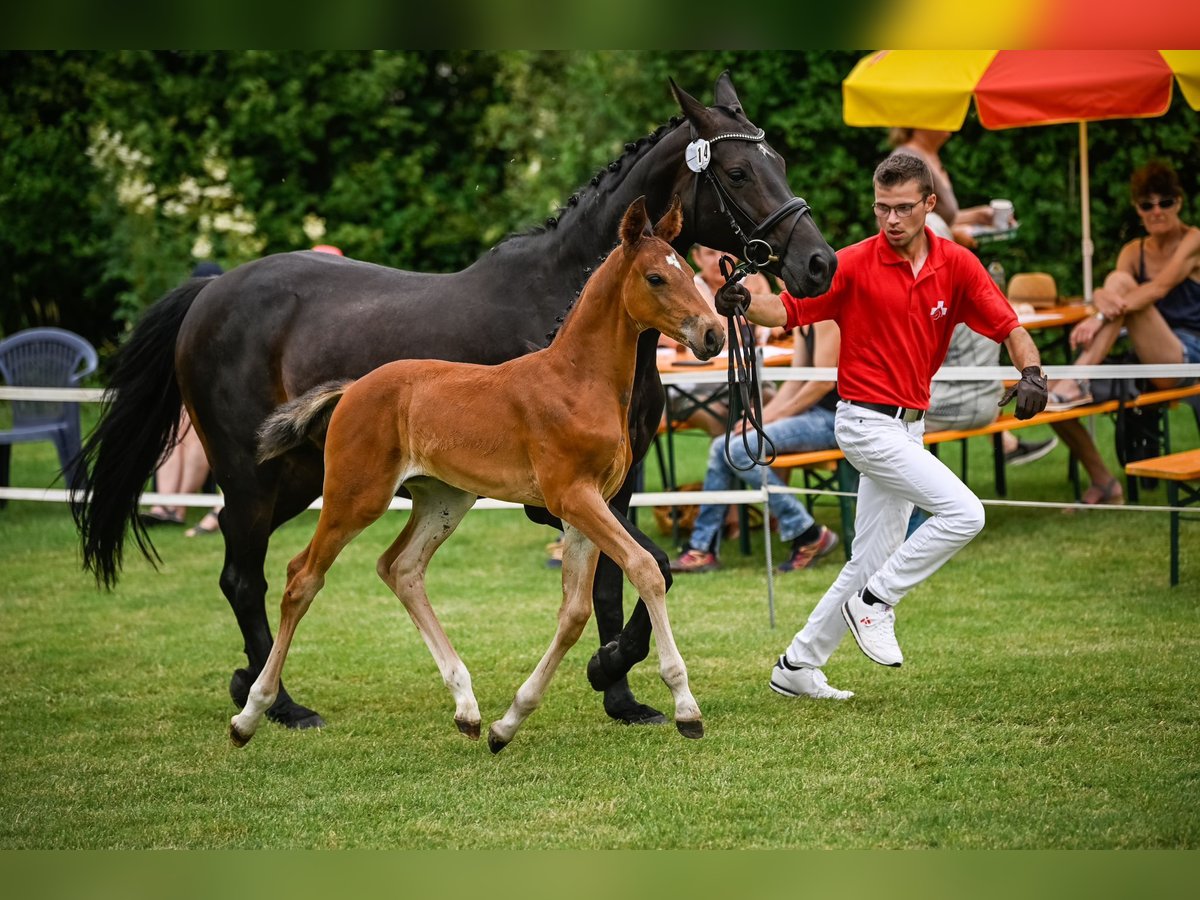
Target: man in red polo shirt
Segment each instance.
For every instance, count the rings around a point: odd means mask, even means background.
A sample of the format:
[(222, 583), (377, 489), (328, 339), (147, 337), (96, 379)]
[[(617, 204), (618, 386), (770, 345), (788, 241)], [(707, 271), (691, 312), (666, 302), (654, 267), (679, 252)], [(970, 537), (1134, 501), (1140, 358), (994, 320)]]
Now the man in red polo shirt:
[[(903, 658), (895, 636), (893, 607), (914, 587), (935, 572), (984, 527), (983, 505), (953, 472), (923, 448), (924, 416), (929, 404), (931, 378), (943, 361), (955, 326), (962, 321), (973, 330), (1005, 345), (1022, 378), (1001, 399), (1002, 406), (1016, 395), (1018, 418), (1030, 418), (1045, 407), (1048, 391), (1035, 344), (975, 255), (925, 228), (925, 220), (936, 204), (930, 171), (922, 159), (900, 153), (884, 160), (874, 172), (874, 212), (881, 226), (878, 235), (841, 250), (830, 291), (812, 299), (749, 293), (738, 284), (724, 288), (717, 295), (717, 310), (726, 315), (735, 305), (744, 305), (747, 318), (760, 325), (791, 328), (830, 318), (838, 322), (842, 335), (835, 433), (840, 449), (860, 474), (853, 555), (773, 669), (770, 687), (784, 695), (846, 700), (853, 694), (829, 686), (821, 670), (848, 629), (865, 655), (881, 665), (900, 666)], [(906, 529), (914, 504), (932, 514), (907, 540)]]

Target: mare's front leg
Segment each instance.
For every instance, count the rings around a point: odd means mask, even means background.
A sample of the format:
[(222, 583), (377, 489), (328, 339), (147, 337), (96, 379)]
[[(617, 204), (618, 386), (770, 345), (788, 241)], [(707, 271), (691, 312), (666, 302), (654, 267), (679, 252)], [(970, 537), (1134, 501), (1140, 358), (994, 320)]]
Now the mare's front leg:
[[(629, 687), (626, 676), (629, 670), (648, 655), (651, 628), (644, 602), (639, 598), (628, 624), (622, 631), (624, 574), (618, 565), (603, 554), (598, 561), (593, 588), (593, 602), (601, 646), (588, 664), (587, 671), (589, 682), (595, 690), (604, 692), (604, 710), (613, 719), (628, 724), (663, 724), (668, 720), (660, 711), (636, 700)], [(620, 490), (610, 503), (610, 508), (627, 531), (642, 547), (656, 556), (669, 589), (671, 582), (668, 557), (659, 547), (630, 522), (625, 514), (636, 482), (635, 472), (632, 468)]]
[(591, 600), (589, 589), (592, 583), (599, 552), (590, 540), (565, 520), (562, 574), (563, 596), (559, 611), (557, 629), (550, 646), (529, 677), (518, 690), (511, 705), (502, 718), (493, 723), (489, 730), (488, 743), (493, 753), (498, 753), (509, 743), (522, 723), (540, 704), (548, 685), (564, 655), (577, 641), (590, 616)]
[[(221, 530), (225, 545), (225, 561), (220, 577), (220, 587), (236, 617), (243, 639), (248, 666), (234, 670), (229, 687), (230, 695), (237, 707), (244, 707), (251, 684), (261, 672), (271, 650), (273, 641), (265, 607), (267, 584), (264, 572), (270, 534), (274, 528), (303, 511), (320, 493), (320, 478), (311, 490), (303, 477), (288, 479), (286, 492), (281, 493), (278, 466), (271, 466), (271, 473), (260, 470), (257, 478), (251, 477), (243, 482), (224, 480), (226, 504), (220, 515)], [(293, 701), (284, 686), (280, 684), (277, 699), (266, 714), (270, 719), (291, 728), (321, 727), (326, 723), (317, 712)], [(233, 467), (233, 471), (254, 472), (254, 465), (248, 462), (245, 468)]]
[(453, 532), (474, 503), (476, 496), (431, 479), (419, 479), (406, 483), (414, 502), (412, 513), (401, 534), (377, 562), (377, 573), (402, 602), (435, 660), (441, 675), (455, 702), (454, 720), (459, 730), (473, 740), (480, 737), (481, 715), (473, 691), (470, 673), (458, 655), (431, 606), (425, 588), (425, 574), (432, 556)]
[(660, 659), (660, 675), (671, 690), (676, 705), (675, 716), (677, 728), (685, 737), (700, 737), (703, 733), (700, 710), (688, 687), (686, 668), (675, 644), (667, 614), (665, 601), (667, 580), (653, 554), (634, 540), (611, 510), (595, 492), (578, 489), (571, 497), (563, 499), (563, 519), (572, 523), (620, 566), (642, 597), (654, 630)]

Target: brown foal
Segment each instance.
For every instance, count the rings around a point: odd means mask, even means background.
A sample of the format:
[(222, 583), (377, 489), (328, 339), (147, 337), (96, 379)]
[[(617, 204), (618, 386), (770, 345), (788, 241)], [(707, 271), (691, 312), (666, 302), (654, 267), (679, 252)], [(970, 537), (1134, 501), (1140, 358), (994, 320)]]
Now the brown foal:
[(489, 727), (488, 747), (499, 753), (539, 703), (560, 661), (582, 632), (591, 612), (591, 587), (600, 551), (616, 561), (646, 602), (655, 632), (662, 678), (673, 694), (677, 729), (686, 737), (701, 738), (704, 726), (666, 615), (664, 578), (652, 556), (632, 539), (607, 507), (631, 466), (628, 417), (638, 334), (651, 327), (689, 346), (701, 359), (711, 358), (725, 346), (724, 325), (695, 288), (690, 267), (669, 246), (683, 224), (678, 198), (652, 231), (643, 197), (628, 207), (620, 227), (620, 243), (593, 275), (549, 348), (494, 366), (407, 359), (382, 366), (357, 381), (322, 385), (275, 411), (260, 429), (260, 462), (324, 435), (325, 471), (323, 506), (313, 540), (289, 565), (278, 632), (266, 664), (252, 687), (245, 708), (230, 721), (230, 736), (236, 746), (248, 743), (277, 694), (283, 665), (297, 626), (342, 548), (386, 511), (400, 484), (412, 494), (412, 514), (398, 538), (378, 560), (376, 571), (401, 600), (433, 656), (456, 704), (454, 719), (460, 731), (477, 740), (482, 722), (469, 675), (431, 607), (424, 586), (427, 564), (480, 495), (546, 508), (564, 521), (563, 598), (553, 641), (502, 717)]

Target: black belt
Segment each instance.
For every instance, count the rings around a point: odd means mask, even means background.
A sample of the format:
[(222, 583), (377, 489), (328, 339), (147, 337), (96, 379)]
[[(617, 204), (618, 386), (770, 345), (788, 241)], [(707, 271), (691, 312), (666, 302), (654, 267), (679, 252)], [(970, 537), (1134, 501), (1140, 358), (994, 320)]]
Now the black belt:
[(846, 401), (853, 405), (884, 414), (893, 418), (901, 419), (906, 422), (913, 422), (920, 421), (925, 416), (926, 410), (922, 409), (913, 409), (890, 405), (860, 401)]

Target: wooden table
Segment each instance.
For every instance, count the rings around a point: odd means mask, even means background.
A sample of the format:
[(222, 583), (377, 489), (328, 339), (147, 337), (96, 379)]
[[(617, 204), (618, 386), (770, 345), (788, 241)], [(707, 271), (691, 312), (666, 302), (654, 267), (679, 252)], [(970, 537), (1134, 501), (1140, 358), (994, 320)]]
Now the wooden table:
[(1019, 323), (1032, 333), (1053, 329), (1060, 329), (1061, 333), (1043, 342), (1043, 348), (1052, 347), (1061, 350), (1064, 365), (1071, 363), (1071, 350), (1069, 340), (1070, 328), (1095, 312), (1094, 308), (1085, 304), (1078, 298), (1070, 298), (1071, 302), (1059, 306), (1037, 309), (1034, 313), (1018, 316)]
[(1125, 466), (1125, 473), (1132, 477), (1150, 477), (1166, 481), (1168, 505), (1174, 508), (1170, 514), (1170, 583), (1172, 587), (1179, 585), (1179, 535), (1180, 513), (1177, 509), (1200, 502), (1200, 486), (1191, 483), (1200, 482), (1200, 448), (1164, 456), (1131, 462)]

